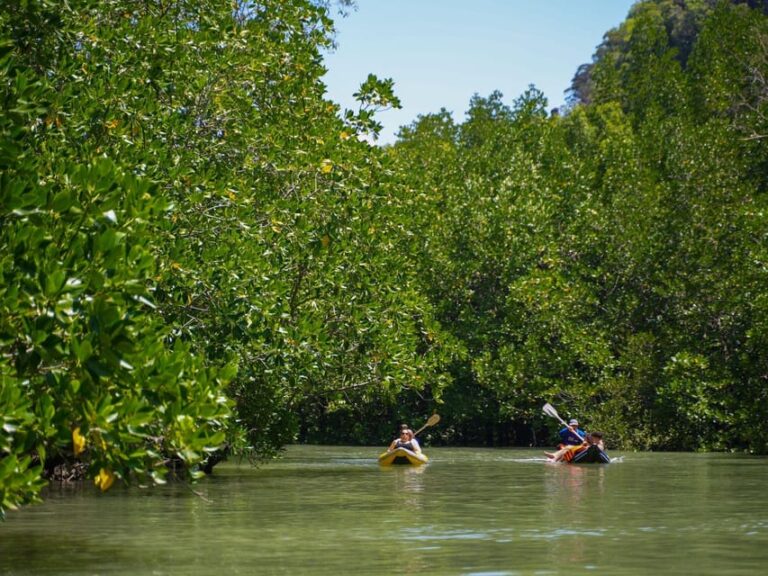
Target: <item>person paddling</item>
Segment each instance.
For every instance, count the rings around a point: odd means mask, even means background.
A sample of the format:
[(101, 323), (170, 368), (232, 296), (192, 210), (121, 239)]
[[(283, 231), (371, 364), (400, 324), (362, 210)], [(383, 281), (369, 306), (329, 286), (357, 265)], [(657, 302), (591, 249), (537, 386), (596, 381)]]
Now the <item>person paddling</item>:
[[(583, 430), (579, 428), (579, 421), (575, 418), (571, 418), (566, 426), (558, 432), (561, 440), (560, 444), (557, 447), (558, 451), (554, 453), (545, 452), (545, 455), (549, 458), (554, 458), (558, 454), (565, 454), (567, 449), (574, 446), (577, 447), (582, 446), (586, 440), (587, 435)], [(559, 459), (563, 459), (561, 455)]]
[(578, 420), (574, 418), (571, 418), (567, 426), (563, 428), (558, 432), (561, 439), (561, 444), (560, 448), (567, 445), (579, 445), (584, 442), (586, 435), (584, 430), (580, 429)]
[(600, 450), (604, 450), (603, 436), (601, 432), (586, 433), (584, 441), (578, 445), (563, 445), (556, 453), (549, 453), (545, 452), (545, 455), (552, 461), (556, 462), (563, 461), (569, 462), (578, 454), (588, 449), (592, 446), (597, 446)]
[(390, 452), (398, 448), (404, 448), (418, 454), (422, 452), (419, 444), (415, 437), (413, 432), (407, 425), (403, 424), (400, 428), (400, 436), (392, 441), (388, 449)]

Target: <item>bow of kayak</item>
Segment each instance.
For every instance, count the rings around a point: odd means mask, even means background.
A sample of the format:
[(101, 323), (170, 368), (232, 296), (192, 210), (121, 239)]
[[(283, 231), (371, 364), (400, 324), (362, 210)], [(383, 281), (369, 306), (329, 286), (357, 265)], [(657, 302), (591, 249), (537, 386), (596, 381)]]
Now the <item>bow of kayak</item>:
[(428, 462), (427, 456), (421, 453), (416, 453), (404, 448), (396, 448), (395, 450), (384, 452), (378, 458), (378, 463), (383, 466), (396, 465), (422, 465)]

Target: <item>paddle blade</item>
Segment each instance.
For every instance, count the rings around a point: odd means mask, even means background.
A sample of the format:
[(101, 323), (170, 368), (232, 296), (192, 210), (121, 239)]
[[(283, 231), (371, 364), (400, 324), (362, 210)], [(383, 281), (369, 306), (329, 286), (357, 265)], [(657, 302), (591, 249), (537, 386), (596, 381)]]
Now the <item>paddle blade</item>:
[(556, 410), (551, 404), (547, 403), (543, 406), (543, 412), (549, 416), (557, 419), (560, 420), (560, 417)]
[(440, 421), (440, 416), (437, 414), (433, 414), (427, 421), (424, 427), (433, 426), (436, 424)]
[(433, 414), (424, 425), (415, 432), (414, 435), (415, 436), (417, 435), (426, 428), (432, 426), (436, 424), (440, 421), (440, 416), (437, 414)]
[(550, 403), (546, 403), (543, 408), (544, 413), (556, 419), (560, 422), (565, 426), (567, 426), (566, 422), (561, 418), (555, 409)]

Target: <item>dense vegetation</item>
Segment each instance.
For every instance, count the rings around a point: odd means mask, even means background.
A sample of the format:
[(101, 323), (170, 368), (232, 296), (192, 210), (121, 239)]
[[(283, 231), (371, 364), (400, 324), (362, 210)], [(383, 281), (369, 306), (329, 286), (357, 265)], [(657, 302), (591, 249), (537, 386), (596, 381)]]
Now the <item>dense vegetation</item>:
[(377, 111), (398, 104), (391, 81), (370, 76), (358, 91), (359, 109), (344, 111), (324, 97), (322, 53), (333, 44), (332, 5), (309, 0), (222, 3), (214, 0), (26, 0), (5, 5), (0, 13), (0, 350), (0, 510), (36, 500), (46, 478), (87, 474), (104, 490), (117, 479), (162, 482), (169, 470), (204, 471), (226, 450), (267, 457), (290, 441), (382, 443), (398, 420), (423, 418), (438, 409), (444, 420), (433, 441), (505, 445), (549, 442), (541, 408), (545, 400), (607, 432), (613, 446), (648, 449), (741, 449), (768, 453), (768, 199), (768, 24), (762, 3), (654, 0), (639, 1), (575, 76), (570, 109), (554, 115), (534, 87), (507, 106), (499, 93), (472, 99), (466, 121), (458, 123), (444, 111), (418, 118), (390, 148), (367, 144), (378, 133)]
[[(466, 359), (452, 366), (453, 384), (444, 392), (445, 411), (461, 439), (481, 440), (475, 431), (482, 430), (490, 441), (508, 440), (507, 422), (534, 422), (530, 433), (518, 429), (513, 440), (531, 442), (542, 398), (551, 398), (609, 433), (615, 445), (649, 449), (768, 449), (768, 410), (766, 336), (766, 208), (768, 112), (768, 21), (761, 11), (740, 3), (648, 1), (637, 3), (619, 29), (609, 32), (591, 64), (574, 79), (575, 104), (562, 115), (548, 115), (543, 96), (533, 88), (507, 107), (498, 94), (472, 99), (466, 122), (456, 126), (444, 112), (421, 118), (402, 131), (395, 153), (412, 194), (421, 194), (416, 250), (422, 287), (434, 304), (438, 322), (466, 347)], [(691, 22), (691, 37), (677, 31), (679, 22)]]
[(360, 109), (343, 115), (323, 97), (321, 51), (333, 42), (327, 7), (302, 0), (232, 4), (209, 0), (163, 2), (31, 0), (4, 6), (0, 21), (2, 211), (0, 235), (3, 280), (0, 286), (0, 494), (3, 508), (32, 500), (41, 486), (41, 474), (70, 476), (74, 460), (89, 462), (89, 474), (105, 489), (118, 477), (162, 480), (168, 467), (195, 467), (225, 445), (234, 450), (249, 446), (259, 455), (268, 455), (295, 437), (300, 412), (318, 404), (328, 411), (371, 398), (395, 398), (402, 390), (441, 386), (439, 344), (423, 338), (430, 325), (429, 303), (418, 291), (412, 266), (397, 240), (406, 234), (392, 190), (396, 180), (377, 150), (356, 137), (379, 131), (373, 111), (396, 103), (390, 82), (369, 78), (359, 93)]

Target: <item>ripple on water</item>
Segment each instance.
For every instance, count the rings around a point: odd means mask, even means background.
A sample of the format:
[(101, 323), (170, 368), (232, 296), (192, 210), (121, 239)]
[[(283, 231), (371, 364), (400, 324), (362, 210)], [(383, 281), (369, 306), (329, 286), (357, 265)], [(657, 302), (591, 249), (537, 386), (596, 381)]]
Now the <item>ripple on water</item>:
[(521, 537), (536, 540), (557, 540), (562, 538), (579, 537), (603, 537), (608, 533), (608, 529), (594, 529), (590, 530), (580, 529), (570, 529), (560, 528), (549, 531), (530, 530), (521, 533)]
[(570, 529), (560, 528), (547, 531), (535, 530), (528, 530), (518, 531), (511, 528), (493, 529), (481, 531), (473, 530), (436, 530), (432, 527), (425, 528), (414, 528), (403, 530), (402, 539), (417, 542), (462, 541), (494, 541), (498, 543), (508, 543), (517, 540), (534, 540), (553, 541), (575, 537), (593, 537), (600, 538), (604, 537), (610, 532), (606, 529)]
[[(524, 574), (524, 572), (514, 571), (505, 571), (477, 571), (465, 572), (460, 576), (518, 576)], [(552, 570), (538, 570), (531, 573), (535, 576), (549, 576), (557, 574), (559, 572)]]
[(431, 528), (414, 528), (404, 530), (403, 539), (414, 541), (434, 541), (457, 540), (487, 540), (491, 536), (486, 532), (455, 530), (435, 530)]

